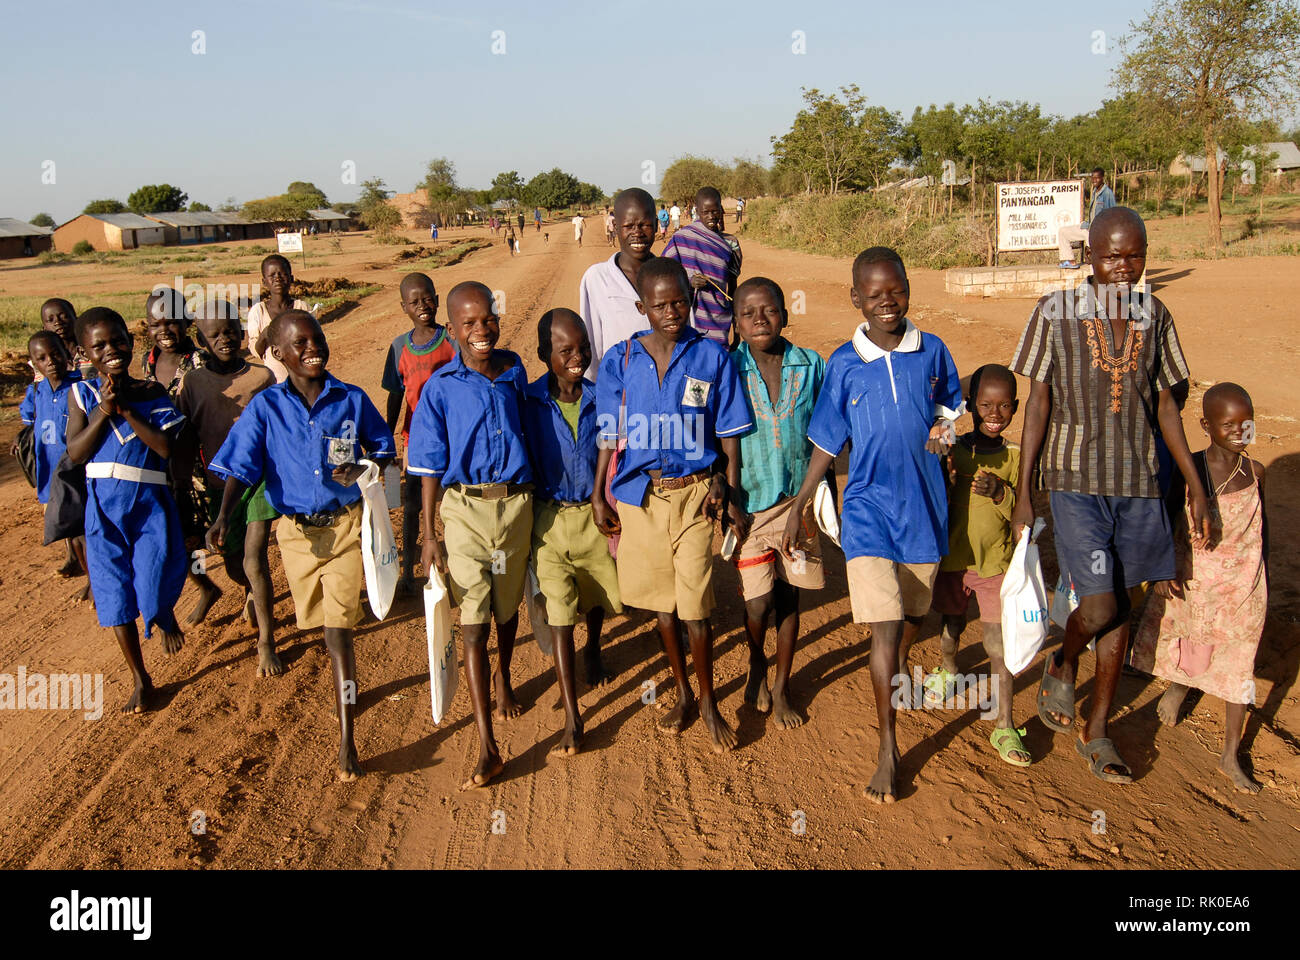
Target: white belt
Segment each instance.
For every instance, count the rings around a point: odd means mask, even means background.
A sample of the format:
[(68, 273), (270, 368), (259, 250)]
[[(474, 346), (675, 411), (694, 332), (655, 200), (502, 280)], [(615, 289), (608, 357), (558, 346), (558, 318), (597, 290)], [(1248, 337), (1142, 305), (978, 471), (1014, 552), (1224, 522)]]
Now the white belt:
[(129, 465), (112, 462), (91, 462), (86, 464), (86, 478), (105, 479), (115, 479), (139, 483), (167, 485), (167, 475), (161, 471), (145, 469)]

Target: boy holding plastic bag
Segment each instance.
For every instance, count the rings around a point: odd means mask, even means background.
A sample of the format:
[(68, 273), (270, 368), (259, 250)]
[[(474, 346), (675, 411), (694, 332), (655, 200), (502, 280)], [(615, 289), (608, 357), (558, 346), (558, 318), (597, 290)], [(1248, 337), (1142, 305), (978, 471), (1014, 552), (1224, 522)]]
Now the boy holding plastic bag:
[(1005, 366), (990, 364), (978, 368), (971, 377), (967, 398), (975, 429), (959, 437), (947, 458), (949, 482), (949, 545), (933, 586), (932, 609), (942, 615), (942, 665), (924, 679), (925, 699), (928, 706), (940, 706), (952, 698), (958, 676), (955, 658), (972, 596), (977, 602), (984, 646), (995, 680), (996, 722), (990, 740), (1003, 760), (1015, 766), (1028, 766), (1032, 760), (1012, 719), (1012, 673), (1004, 659), (1001, 590), (1016, 544), (1010, 524), (1019, 466), (1019, 447), (1002, 438), (1017, 409), (1015, 376)]
[(225, 539), (232, 514), (245, 489), (265, 480), (266, 499), (282, 515), (275, 532), (294, 603), (298, 629), (324, 628), (324, 641), (332, 660), (340, 738), (338, 778), (346, 782), (362, 774), (353, 739), (353, 718), (358, 692), (352, 641), (353, 629), (362, 616), (360, 593), (364, 572), (362, 549), (362, 493), (355, 483), (366, 470), (357, 462), (366, 456), (381, 470), (395, 455), (395, 442), (381, 415), (361, 389), (333, 378), (326, 370), (330, 352), (320, 324), (306, 311), (290, 310), (273, 319), (266, 333), (273, 355), (288, 371), (287, 379), (256, 394), (233, 426), (208, 469), (227, 478), (221, 508), (207, 535), (209, 549), (219, 549)]

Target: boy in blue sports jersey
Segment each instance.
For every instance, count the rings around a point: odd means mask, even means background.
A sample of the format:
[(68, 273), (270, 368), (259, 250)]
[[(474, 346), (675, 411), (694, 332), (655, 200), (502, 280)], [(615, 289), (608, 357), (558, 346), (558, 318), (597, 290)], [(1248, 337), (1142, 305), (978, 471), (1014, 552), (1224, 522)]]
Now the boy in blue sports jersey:
[[(65, 450), (69, 400), (73, 383), (82, 380), (81, 374), (72, 368), (73, 361), (63, 340), (53, 330), (43, 330), (31, 335), (28, 344), (30, 363), (41, 379), (28, 386), (20, 406), (20, 422), (32, 426), (37, 498), (44, 508), (49, 502), (51, 481), (56, 467)], [(70, 537), (65, 540), (66, 558), (58, 572), (64, 576), (75, 576), (86, 569), (84, 537)], [(11, 455), (17, 452), (17, 440), (11, 447)]]
[(331, 657), (340, 734), (338, 780), (351, 781), (363, 773), (354, 743), (353, 724), (358, 692), (352, 630), (362, 616), (360, 593), (364, 577), (361, 544), (363, 509), (356, 481), (364, 470), (357, 462), (366, 457), (383, 469), (396, 453), (394, 440), (381, 415), (361, 388), (339, 381), (326, 371), (330, 350), (318, 321), (307, 311), (291, 309), (273, 318), (265, 333), (272, 355), (287, 370), (286, 379), (253, 395), (207, 468), (226, 481), (220, 511), (206, 534), (209, 549), (222, 550), (232, 515), (246, 491), (264, 481), (266, 499), (281, 516), (275, 531), (300, 630), (324, 627), (324, 643)]
[[(638, 307), (651, 328), (608, 349), (597, 382), (597, 412), (601, 443), (591, 500), (596, 524), (608, 537), (620, 531), (619, 587), (624, 604), (657, 612), (660, 637), (676, 682), (678, 702), (660, 721), (661, 728), (682, 732), (693, 717), (697, 702), (688, 683), (679, 634), (679, 620), (685, 623), (700, 689), (699, 712), (717, 753), (736, 747), (736, 735), (717, 709), (713, 687), (713, 636), (709, 620), (714, 604), (712, 585), (712, 521), (725, 516), (743, 530), (745, 516), (732, 494), (740, 485), (739, 435), (752, 428), (752, 420), (743, 388), (725, 349), (690, 327), (691, 289), (684, 268), (674, 259), (650, 258), (638, 272)], [(605, 477), (615, 447), (625, 438), (611, 490), (619, 505), (615, 518), (604, 495)]]
[(77, 341), (99, 375), (93, 380), (76, 380), (68, 409), (67, 452), (70, 462), (86, 465), (86, 505), (85, 528), (87, 568), (100, 626), (112, 627), (133, 677), (134, 689), (122, 712), (141, 713), (152, 708), (154, 688), (144, 667), (136, 618), (142, 617), (147, 640), (155, 623), (163, 632), (163, 649), (170, 655), (180, 650), (184, 640), (173, 611), (188, 569), (177, 506), (168, 485), (168, 462), (185, 419), (171, 403), (163, 385), (130, 377), (133, 339), (122, 316), (107, 308), (91, 308), (76, 319)]
[[(493, 677), (497, 698), (496, 717), (505, 721), (523, 712), (511, 686), (509, 674), (531, 543), (533, 516), (533, 477), (522, 429), (524, 393), (528, 385), (521, 357), (511, 351), (495, 349), (501, 330), (491, 290), (479, 282), (457, 284), (447, 296), (449, 328), (459, 348), (458, 356), (434, 372), (423, 387), (411, 426), (407, 471), (423, 480), (423, 567), (446, 573), (453, 603), (460, 607), (466, 678), (480, 741), (479, 765), (460, 789), (483, 787), (505, 769), (492, 729), (487, 644), (492, 621), (497, 622), (498, 664)], [(441, 512), (447, 549), (436, 540), (435, 517)]]
[(578, 614), (586, 615), (587, 641), (584, 653), (587, 684), (597, 687), (611, 679), (600, 660), (600, 637), (605, 614), (622, 612), (616, 568), (605, 539), (595, 525), (590, 504), (598, 452), (595, 385), (582, 377), (593, 356), (583, 318), (568, 308), (547, 310), (538, 323), (538, 356), (547, 363), (548, 371), (528, 386), (524, 406), (524, 431), (536, 483), (532, 547), (538, 585), (546, 599), (547, 620), (554, 633), (556, 671), (566, 712), (566, 730), (552, 753), (568, 757), (580, 749), (583, 731), (577, 703), (574, 664), (574, 635)]
[(853, 263), (851, 300), (865, 318), (848, 342), (832, 353), (807, 435), (815, 446), (804, 482), (788, 517), (782, 550), (790, 557), (796, 544), (802, 507), (846, 443), (851, 449), (847, 483), (843, 492), (841, 530), (854, 622), (870, 624), (872, 640), (870, 664), (879, 725), (879, 765), (863, 795), (876, 803), (893, 803), (897, 796), (894, 688), (906, 680), (906, 657), (928, 609), (939, 562), (948, 549), (946, 483), (941, 459), (956, 438), (952, 424), (965, 408), (955, 364), (942, 340), (919, 330), (906, 318), (910, 289), (901, 256), (887, 247), (873, 247), (862, 252)]

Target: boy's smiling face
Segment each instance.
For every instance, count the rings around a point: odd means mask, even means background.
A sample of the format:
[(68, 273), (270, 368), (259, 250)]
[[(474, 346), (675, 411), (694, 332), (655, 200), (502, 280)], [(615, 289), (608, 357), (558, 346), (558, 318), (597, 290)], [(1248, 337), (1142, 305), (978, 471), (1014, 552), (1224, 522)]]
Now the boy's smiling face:
[(168, 314), (174, 312), (174, 305), (169, 303), (166, 297), (151, 297), (147, 304), (146, 331), (154, 346), (165, 352), (169, 352), (178, 348), (183, 339), (187, 323), (185, 319), (169, 317)]
[(690, 293), (688, 288), (673, 275), (655, 277), (648, 281), (644, 295), (637, 303), (638, 310), (647, 317), (653, 330), (666, 340), (677, 342), (685, 330), (690, 313)]
[(69, 309), (62, 304), (56, 303), (49, 303), (42, 306), (41, 315), (43, 328), (54, 333), (66, 342), (73, 339), (75, 316)]
[(200, 318), (196, 323), (202, 345), (223, 365), (237, 361), (242, 340), (242, 331), (238, 319), (218, 316)]
[(696, 203), (697, 217), (707, 228), (716, 233), (723, 232), (724, 221), (723, 212), (721, 204), (717, 199), (711, 196), (698, 198)]
[(656, 234), (657, 224), (653, 210), (648, 209), (633, 200), (621, 210), (615, 210), (616, 230), (621, 252), (637, 260), (644, 260), (650, 256), (651, 246)]
[(778, 342), (787, 319), (786, 310), (770, 288), (757, 286), (747, 289), (737, 296), (734, 304), (736, 325), (741, 337), (754, 351), (769, 353)]
[(448, 315), (452, 335), (464, 355), (480, 363), (486, 362), (491, 356), (500, 335), (500, 324), (490, 299), (479, 290), (468, 290), (455, 297), (454, 301), (450, 301)]
[(403, 311), (414, 326), (429, 328), (435, 327), (439, 300), (431, 282), (424, 278), (419, 278), (403, 284), (401, 291)]
[(276, 342), (272, 349), (275, 356), (285, 367), (291, 377), (311, 381), (324, 379), (330, 354), (325, 335), (319, 324), (313, 318), (294, 316), (283, 322)]
[(999, 378), (987, 377), (980, 381), (972, 407), (972, 413), (976, 428), (985, 436), (994, 439), (999, 438), (1011, 421), (1018, 407), (1018, 401), (1014, 396), (1012, 385)]
[(904, 328), (904, 320), (908, 309), (910, 288), (903, 268), (892, 260), (864, 264), (855, 273), (851, 296), (852, 304), (859, 309), (873, 331), (886, 334), (901, 334)]
[(125, 325), (107, 321), (92, 324), (84, 328), (80, 346), (101, 376), (111, 379), (123, 377), (128, 373), (132, 355), (133, 339)]
[(53, 382), (61, 382), (69, 369), (71, 361), (60, 339), (58, 348), (54, 348), (42, 337), (29, 342), (29, 357), (34, 368), (47, 380)]
[(1252, 438), (1254, 417), (1253, 406), (1249, 399), (1232, 394), (1210, 396), (1204, 404), (1201, 425), (1214, 445), (1234, 454), (1244, 454)]
[(580, 382), (587, 367), (591, 364), (592, 353), (588, 336), (584, 325), (567, 316), (560, 316), (553, 320), (551, 330), (551, 351), (549, 361), (550, 371), (561, 383), (572, 384)]

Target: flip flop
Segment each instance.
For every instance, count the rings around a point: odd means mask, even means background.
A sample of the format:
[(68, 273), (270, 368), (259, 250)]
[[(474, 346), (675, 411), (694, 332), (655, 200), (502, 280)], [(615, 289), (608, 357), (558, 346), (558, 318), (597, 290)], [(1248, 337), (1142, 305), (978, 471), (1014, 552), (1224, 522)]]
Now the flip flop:
[(1050, 665), (1054, 662), (1055, 654), (1051, 653), (1045, 658), (1043, 675), (1037, 695), (1037, 713), (1044, 725), (1057, 733), (1071, 733), (1074, 726), (1060, 723), (1050, 717), (1049, 711), (1075, 719), (1075, 686), (1052, 676), (1049, 672)]
[(1027, 733), (1024, 728), (1017, 729), (1010, 727), (994, 729), (990, 737), (990, 742), (998, 751), (1001, 759), (1014, 766), (1021, 767), (1026, 767), (1032, 764), (1032, 760), (1019, 760), (1010, 755), (1017, 752), (1030, 754), (1020, 738)]
[[(1110, 738), (1102, 737), (1085, 743), (1077, 738), (1075, 742), (1076, 751), (1088, 761), (1093, 774), (1104, 781), (1114, 783), (1129, 783), (1133, 782), (1130, 767), (1122, 760)], [(1125, 774), (1109, 773), (1104, 770), (1107, 765), (1118, 767), (1130, 772)]]
[(956, 674), (945, 670), (940, 667), (926, 675), (922, 682), (924, 692), (923, 699), (925, 707), (929, 709), (944, 709), (955, 694), (955, 688)]

